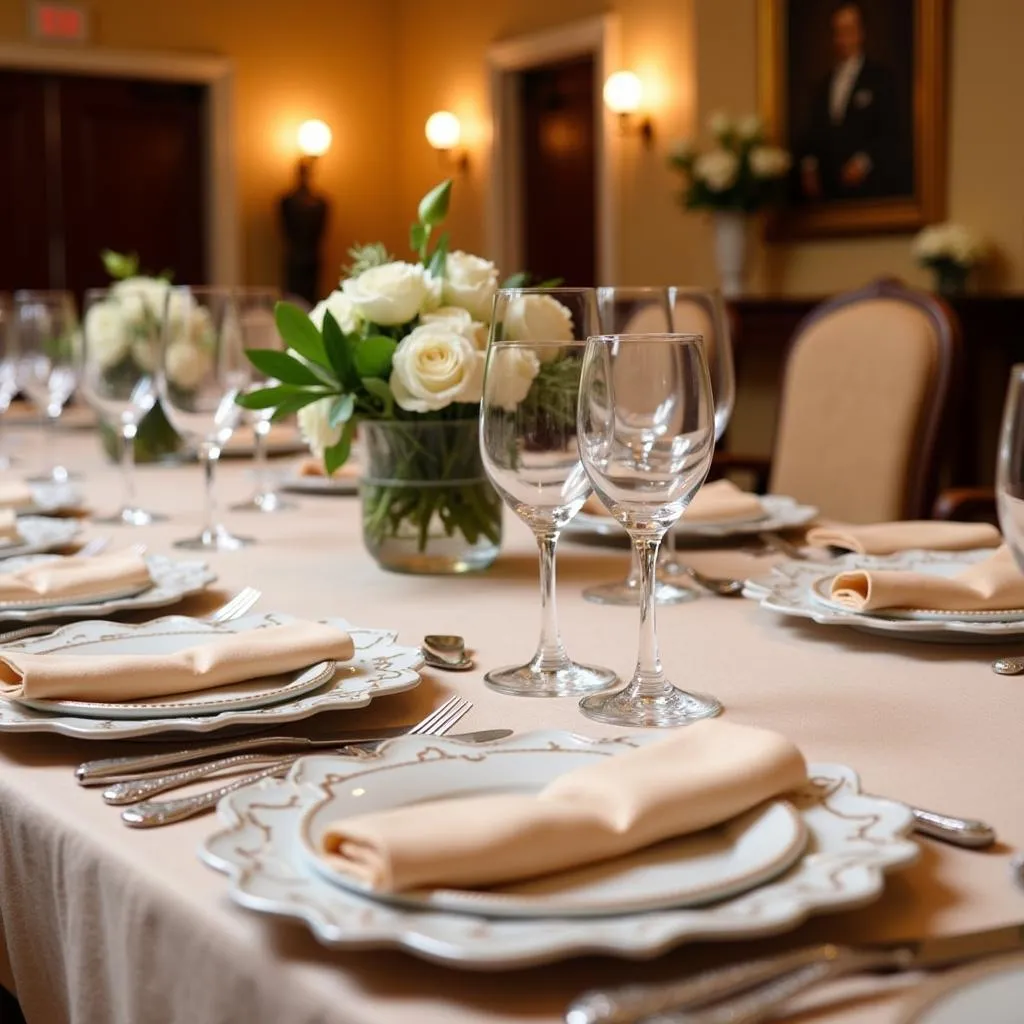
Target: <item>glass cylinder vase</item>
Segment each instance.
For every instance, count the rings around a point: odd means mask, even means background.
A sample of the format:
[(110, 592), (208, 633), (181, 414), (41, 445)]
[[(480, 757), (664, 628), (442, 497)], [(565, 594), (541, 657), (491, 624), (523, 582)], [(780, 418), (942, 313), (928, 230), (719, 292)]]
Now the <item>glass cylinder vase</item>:
[(501, 537), (502, 502), (486, 478), (480, 456), (477, 418), (446, 421), (365, 421), (359, 425), (364, 457), (364, 473), (360, 486), (364, 544), (379, 564), (390, 571), (423, 574), (457, 574), (487, 568), (497, 558)]

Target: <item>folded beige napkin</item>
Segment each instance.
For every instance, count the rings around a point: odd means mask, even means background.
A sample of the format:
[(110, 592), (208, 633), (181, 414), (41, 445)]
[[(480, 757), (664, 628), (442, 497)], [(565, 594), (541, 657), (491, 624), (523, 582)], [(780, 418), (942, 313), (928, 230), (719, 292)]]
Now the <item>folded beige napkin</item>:
[(300, 670), (323, 660), (346, 661), (355, 654), (349, 634), (332, 626), (311, 622), (299, 622), (224, 635), (219, 633), (214, 639), (167, 655), (88, 655), (67, 647), (67, 653), (26, 653), (10, 651), (0, 652), (0, 695), (37, 699), (72, 699), (102, 701), (122, 701), (204, 690), (266, 676)]
[(1001, 538), (999, 531), (991, 524), (929, 521), (902, 521), (864, 525), (831, 524), (813, 527), (807, 533), (806, 541), (810, 546), (843, 548), (854, 552), (870, 555), (886, 555), (913, 549), (945, 550), (956, 551), (1000, 546)]
[(22, 509), (32, 506), (34, 502), (32, 490), (27, 484), (21, 481), (0, 481), (0, 509)]
[[(697, 493), (685, 512), (684, 522), (713, 522), (755, 518), (765, 513), (758, 495), (744, 492), (729, 480), (719, 480), (704, 485)], [(596, 495), (590, 495), (583, 510), (593, 515), (609, 516), (609, 513)]]
[(128, 552), (92, 557), (67, 557), (28, 566), (14, 572), (0, 575), (0, 603), (30, 603), (41, 599), (70, 601), (102, 598), (107, 595), (136, 592), (150, 586), (152, 582), (145, 559), (137, 553)]
[(548, 874), (612, 858), (669, 838), (719, 824), (767, 799), (801, 786), (807, 771), (800, 751), (780, 734), (719, 720), (698, 722), (657, 743), (605, 759), (557, 778), (536, 795), (496, 795), (440, 800), (352, 817), (332, 825), (323, 836), (321, 852), (330, 864), (377, 891), (399, 891), (426, 886), (479, 887)]
[(1024, 576), (1018, 568), (1009, 549), (1003, 546), (990, 557), (949, 578), (904, 571), (851, 571), (838, 574), (831, 583), (831, 596), (834, 601), (855, 611), (903, 608), (956, 611), (1009, 610), (1024, 608)]
[[(307, 477), (325, 477), (323, 461), (314, 457), (310, 457), (302, 461), (297, 468), (297, 475)], [(361, 468), (354, 460), (350, 459), (332, 474), (329, 479), (343, 479), (358, 478), (361, 474)]]
[(17, 524), (17, 517), (15, 511), (11, 509), (0, 509), (0, 546), (20, 540), (20, 536)]

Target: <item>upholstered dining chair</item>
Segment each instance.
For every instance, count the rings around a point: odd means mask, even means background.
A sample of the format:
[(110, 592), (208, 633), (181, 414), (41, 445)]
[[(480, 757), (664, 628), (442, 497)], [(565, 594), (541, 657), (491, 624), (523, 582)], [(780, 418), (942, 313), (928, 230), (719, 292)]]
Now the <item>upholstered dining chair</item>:
[(856, 523), (928, 516), (936, 482), (936, 448), (959, 353), (959, 327), (954, 313), (937, 297), (888, 278), (826, 301), (809, 314), (796, 330), (785, 363), (771, 463), (724, 452), (718, 471), (737, 469), (760, 471), (768, 490), (819, 507), (822, 516)]

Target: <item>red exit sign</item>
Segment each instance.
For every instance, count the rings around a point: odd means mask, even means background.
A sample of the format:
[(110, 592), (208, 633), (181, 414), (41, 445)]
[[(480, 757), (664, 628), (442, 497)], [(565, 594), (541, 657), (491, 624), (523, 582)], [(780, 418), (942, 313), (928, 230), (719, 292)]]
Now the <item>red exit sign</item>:
[(33, 2), (30, 7), (30, 33), (35, 39), (64, 42), (85, 42), (88, 37), (88, 19), (86, 9), (78, 4), (65, 3)]

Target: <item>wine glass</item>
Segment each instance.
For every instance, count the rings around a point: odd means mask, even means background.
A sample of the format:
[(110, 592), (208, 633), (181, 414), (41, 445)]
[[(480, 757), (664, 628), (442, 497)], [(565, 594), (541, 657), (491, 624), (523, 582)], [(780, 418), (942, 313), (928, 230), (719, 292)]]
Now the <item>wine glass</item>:
[[(576, 434), (576, 410), (586, 333), (595, 322), (592, 289), (502, 289), (496, 297), (483, 383), (480, 434), (482, 460), (487, 474), (504, 501), (533, 532), (539, 545), (542, 618), (541, 637), (535, 654), (528, 664), (489, 671), (484, 680), (497, 691), (517, 695), (545, 697), (576, 695), (607, 688), (618, 678), (612, 670), (575, 663), (569, 658), (559, 634), (555, 598), (555, 554), (560, 531), (580, 509), (592, 490), (581, 464)], [(526, 333), (539, 340), (517, 340)]]
[[(11, 305), (7, 295), (0, 293), (0, 418), (5, 414), (18, 390), (17, 373), (16, 342)], [(0, 471), (10, 468), (11, 460), (7, 455), (0, 454)]]
[(658, 547), (665, 533), (675, 524), (707, 475), (714, 451), (714, 406), (706, 359), (700, 337), (691, 334), (597, 336), (588, 341), (580, 387), (578, 434), (583, 465), (600, 500), (630, 535), (641, 562), (642, 595), (638, 662), (632, 678), (624, 689), (587, 696), (579, 704), (584, 714), (598, 721), (627, 726), (677, 726), (720, 713), (722, 705), (714, 698), (680, 690), (667, 678), (660, 660), (656, 630), (654, 588)]
[(214, 484), (215, 468), (223, 447), (242, 418), (242, 410), (235, 400), (251, 383), (251, 368), (244, 352), (235, 296), (231, 289), (211, 287), (175, 287), (168, 290), (157, 379), (160, 398), (172, 426), (197, 448), (204, 472), (205, 490), (204, 527), (198, 536), (174, 542), (176, 546), (192, 550), (232, 551), (251, 543), (251, 539), (235, 536), (217, 521)]
[[(596, 290), (600, 331), (605, 334), (664, 334), (673, 331), (669, 289), (662, 287), (601, 287)], [(587, 588), (583, 591), (583, 598), (597, 604), (639, 606), (641, 599), (641, 570), (636, 550), (632, 547), (628, 576), (624, 579)], [(697, 599), (697, 592), (686, 585), (680, 586), (658, 579), (655, 583), (655, 600), (660, 604), (678, 604)]]
[[(277, 330), (273, 310), (280, 297), (279, 291), (272, 287), (236, 289), (236, 297), (243, 348), (283, 350), (285, 346)], [(232, 506), (233, 510), (275, 513), (295, 508), (295, 504), (283, 498), (268, 471), (266, 441), (271, 429), (271, 420), (274, 408), (255, 410), (246, 410), (245, 414), (252, 426), (254, 438), (254, 454), (253, 469), (256, 481), (255, 491), (247, 500)], [(266, 377), (253, 367), (253, 388), (260, 388), (276, 385), (277, 381)]]
[(1019, 568), (1024, 572), (1024, 364), (1016, 364), (1011, 369), (1003, 415), (996, 473), (996, 492), (999, 523), (1004, 537), (1013, 554)]
[[(729, 424), (735, 403), (735, 371), (728, 315), (723, 298), (718, 290), (672, 286), (667, 289), (672, 319), (672, 332), (698, 334), (703, 338), (715, 405), (715, 442), (720, 442)], [(660, 563), (661, 571), (669, 576), (685, 574), (687, 568), (678, 560), (675, 534), (670, 530), (665, 539), (665, 549)]]
[[(58, 449), (55, 437), (58, 421), (77, 384), (75, 349), (78, 337), (78, 327), (74, 299), (68, 291), (36, 291), (25, 290), (14, 293), (14, 322), (17, 350), (17, 385), (44, 415), (51, 432), (47, 447)], [(39, 481), (65, 483), (71, 478), (70, 470), (57, 463), (44, 473), (31, 479)]]
[(144, 526), (164, 518), (139, 506), (135, 497), (135, 440), (140, 422), (156, 403), (157, 391), (154, 376), (160, 353), (162, 320), (165, 312), (161, 295), (150, 290), (138, 292), (120, 285), (112, 289), (89, 289), (85, 295), (82, 341), (79, 357), (80, 384), (86, 401), (103, 417), (116, 426), (120, 437), (124, 495), (122, 507), (110, 516), (95, 518), (98, 523)]

